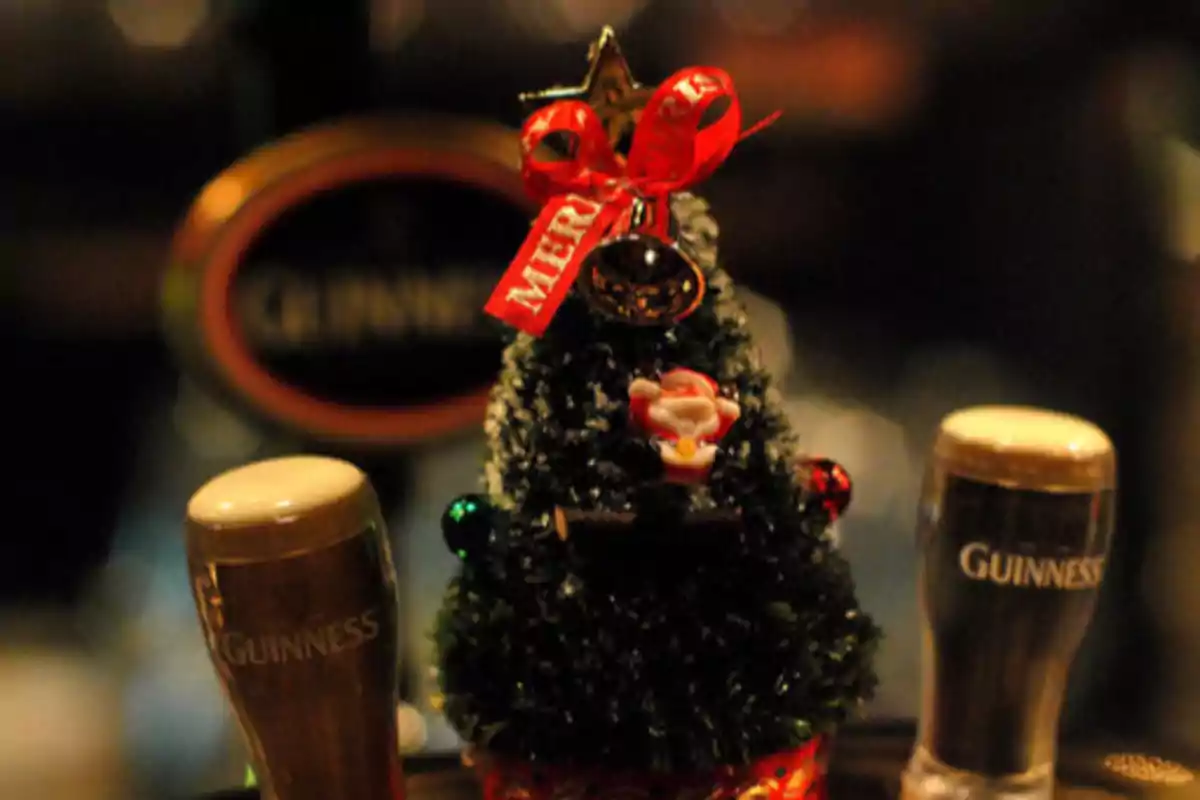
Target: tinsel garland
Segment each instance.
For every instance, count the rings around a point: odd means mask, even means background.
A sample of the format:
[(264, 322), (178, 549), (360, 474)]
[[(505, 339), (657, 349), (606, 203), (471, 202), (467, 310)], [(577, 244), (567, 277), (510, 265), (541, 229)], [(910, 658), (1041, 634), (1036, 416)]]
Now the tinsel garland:
[[(701, 199), (681, 194), (673, 201), (682, 245), (701, 266), (710, 285), (701, 309), (677, 326), (655, 333), (599, 318), (577, 296), (568, 297), (544, 338), (518, 334), (509, 346), (485, 425), (491, 454), (484, 473), (488, 496), (511, 520), (491, 559), (467, 562), (449, 588), (434, 631), (444, 712), (465, 739), (488, 752), (538, 763), (603, 765), (607, 768), (680, 772), (742, 764), (801, 745), (816, 734), (830, 731), (856, 711), (876, 686), (870, 660), (880, 631), (858, 606), (847, 564), (830, 541), (828, 511), (806, 499), (793, 478), (798, 445), (758, 359), (727, 275), (716, 264), (716, 225)], [(644, 440), (629, 431), (625, 394), (631, 375), (656, 373), (681, 364), (736, 387), (743, 416), (725, 440), (705, 491), (655, 484), (659, 461)], [(695, 556), (681, 530), (676, 552), (650, 557), (633, 544), (602, 566), (581, 558), (555, 534), (551, 514), (555, 507), (622, 511), (649, 503), (665, 508), (741, 508), (745, 525), (718, 562)]]

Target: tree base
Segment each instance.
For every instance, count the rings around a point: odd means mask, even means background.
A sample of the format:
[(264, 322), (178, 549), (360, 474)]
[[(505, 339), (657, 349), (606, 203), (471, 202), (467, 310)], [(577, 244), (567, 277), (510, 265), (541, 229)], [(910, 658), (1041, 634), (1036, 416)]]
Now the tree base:
[(464, 763), (473, 768), (482, 785), (483, 800), (827, 800), (826, 781), (830, 740), (819, 735), (800, 748), (760, 759), (746, 766), (724, 768), (707, 775), (680, 775), (645, 773), (614, 774), (600, 768), (543, 766), (500, 758), (476, 751), (464, 756)]

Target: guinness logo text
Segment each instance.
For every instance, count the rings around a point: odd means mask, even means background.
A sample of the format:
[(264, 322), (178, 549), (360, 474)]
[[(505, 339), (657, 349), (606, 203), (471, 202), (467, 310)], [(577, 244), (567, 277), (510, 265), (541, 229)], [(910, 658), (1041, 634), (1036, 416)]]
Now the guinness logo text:
[(217, 641), (221, 656), (229, 664), (234, 666), (284, 664), (329, 656), (360, 647), (378, 637), (380, 633), (379, 609), (370, 609), (360, 614), (329, 624), (285, 634), (262, 634), (250, 636), (234, 631), (222, 633)]
[(437, 276), (418, 271), (386, 273), (347, 269), (326, 280), (310, 278), (278, 265), (258, 271), (241, 285), (239, 310), (246, 334), (255, 346), (264, 350), (300, 351), (315, 346), (353, 347), (367, 341), (400, 341), (416, 336), (465, 336), (481, 334), (481, 316), (478, 311), (492, 289), (494, 269), (480, 267), (470, 270), (445, 269)]
[(1056, 558), (1035, 556), (994, 550), (987, 543), (975, 542), (962, 547), (957, 561), (963, 574), (974, 581), (986, 581), (997, 585), (1036, 589), (1081, 590), (1097, 588), (1102, 582), (1105, 562), (1105, 556)]

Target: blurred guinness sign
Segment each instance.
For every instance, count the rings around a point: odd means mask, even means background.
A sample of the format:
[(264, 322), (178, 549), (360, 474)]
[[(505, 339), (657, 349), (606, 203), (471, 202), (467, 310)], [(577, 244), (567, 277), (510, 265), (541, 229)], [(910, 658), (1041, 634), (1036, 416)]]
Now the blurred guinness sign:
[(320, 441), (385, 447), (408, 444), (472, 427), (481, 421), (487, 393), (499, 369), (502, 333), (481, 312), (486, 299), (527, 232), (531, 211), (520, 181), (518, 133), (505, 128), (451, 118), (349, 122), (297, 134), (255, 152), (222, 173), (202, 190), (178, 231), (163, 299), (171, 340), (189, 368), (251, 412)]

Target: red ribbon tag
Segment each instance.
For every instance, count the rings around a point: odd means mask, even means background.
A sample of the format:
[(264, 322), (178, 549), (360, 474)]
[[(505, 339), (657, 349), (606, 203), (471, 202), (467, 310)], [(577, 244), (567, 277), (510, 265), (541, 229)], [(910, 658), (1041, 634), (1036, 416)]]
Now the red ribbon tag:
[[(589, 104), (579, 101), (558, 101), (537, 111), (526, 120), (521, 133), (523, 179), (530, 195), (544, 205), (526, 240), (484, 308), (487, 313), (531, 335), (540, 336), (567, 295), (587, 254), (613, 231), (615, 222), (626, 218), (636, 198), (648, 198), (663, 206), (669, 193), (682, 190), (708, 177), (725, 159), (739, 140), (776, 120), (777, 113), (741, 134), (741, 109), (729, 75), (720, 69), (694, 67), (679, 71), (657, 89), (641, 113), (627, 161), (613, 150), (603, 125)], [(572, 139), (571, 156), (544, 162), (535, 156), (544, 138), (561, 133)], [(700, 128), (705, 113), (717, 100), (728, 100), (727, 108), (715, 122)], [(667, 214), (653, 214), (656, 235), (667, 241)]]
[(536, 765), (484, 755), (474, 758), (473, 765), (481, 779), (484, 800), (588, 800), (592, 798), (611, 798), (615, 800), (826, 800), (827, 739), (817, 736), (803, 747), (763, 758), (743, 767), (726, 767), (707, 774), (651, 774), (625, 773), (599, 768)]
[(583, 258), (601, 239), (619, 213), (619, 209), (574, 194), (550, 199), (534, 222), (531, 232), (484, 308), (488, 313), (534, 336), (540, 336), (571, 288)]

